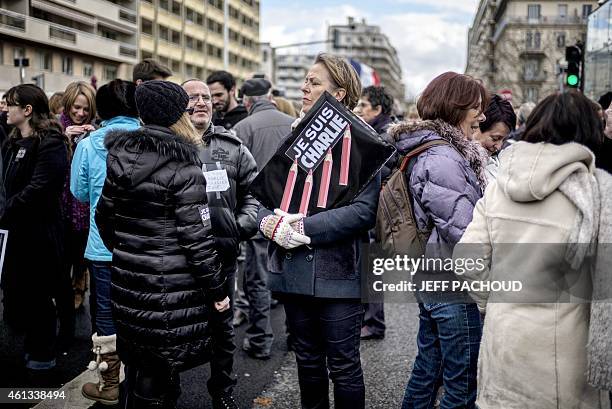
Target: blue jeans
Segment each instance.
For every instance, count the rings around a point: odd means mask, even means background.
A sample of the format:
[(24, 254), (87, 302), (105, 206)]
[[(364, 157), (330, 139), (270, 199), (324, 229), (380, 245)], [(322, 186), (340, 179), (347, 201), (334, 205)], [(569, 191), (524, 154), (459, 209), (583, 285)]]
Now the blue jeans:
[(477, 380), (477, 363), (482, 332), (480, 315), (476, 304), (454, 304), (438, 303), (430, 304), (419, 304), (420, 314), (419, 330), (417, 340), (418, 352), (405, 393), (402, 409), (433, 409), (440, 386), (444, 385), (444, 395), (440, 404), (440, 409), (462, 408), (467, 409), (475, 408)]
[(100, 261), (89, 261), (89, 269), (95, 282), (93, 289), (95, 293), (96, 313), (94, 326), (98, 336), (106, 336), (115, 334), (116, 331), (112, 315), (110, 292), (111, 286), (111, 263)]

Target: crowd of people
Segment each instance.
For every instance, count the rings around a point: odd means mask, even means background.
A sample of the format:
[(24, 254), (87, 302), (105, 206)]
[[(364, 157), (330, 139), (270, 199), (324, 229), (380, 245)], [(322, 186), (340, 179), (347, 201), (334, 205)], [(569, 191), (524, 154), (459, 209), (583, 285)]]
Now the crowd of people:
[[(359, 348), (361, 340), (385, 338), (384, 302), (363, 304), (361, 259), (364, 243), (385, 240), (376, 229), (380, 190), (394, 188), (389, 179), (400, 174), (406, 186), (415, 231), (426, 241), (425, 256), (451, 256), (458, 244), (479, 243), (487, 269), (464, 277), (467, 281), (495, 280), (499, 265), (512, 262), (517, 270), (534, 260), (514, 254), (499, 256), (499, 243), (557, 243), (567, 248), (564, 258), (542, 255), (537, 264), (542, 276), (556, 279), (538, 281), (542, 293), (553, 291), (567, 271), (591, 264), (594, 299), (609, 301), (612, 281), (603, 254), (582, 252), (575, 246), (610, 243), (612, 183), (612, 91), (595, 103), (573, 89), (516, 108), (472, 77), (447, 71), (431, 81), (403, 120), (393, 114), (393, 97), (382, 87), (362, 87), (357, 73), (344, 58), (320, 53), (304, 79), (300, 109), (273, 93), (272, 84), (264, 78), (247, 79), (238, 90), (234, 75), (223, 70), (178, 84), (168, 81), (173, 72), (150, 58), (135, 65), (131, 81), (115, 79), (97, 89), (82, 80), (49, 98), (42, 89), (30, 84), (16, 85), (3, 95), (0, 118), (0, 228), (9, 231), (2, 275), (3, 321), (24, 335), (23, 363), (34, 374), (54, 369), (57, 354), (66, 354), (74, 340), (76, 312), (88, 291), (93, 358), (88, 368), (98, 372), (99, 381), (82, 385), (82, 394), (91, 401), (128, 408), (175, 408), (180, 394), (180, 372), (209, 362), (211, 370), (207, 386), (215, 409), (238, 407), (234, 398), (235, 326), (248, 322), (242, 348), (252, 359), (269, 359), (274, 336), (270, 319), (271, 309), (278, 301), (285, 307), (288, 347), (295, 352), (302, 409), (330, 408), (329, 383), (333, 384), (333, 406), (340, 409), (376, 408), (376, 402), (367, 403)], [(412, 365), (401, 408), (415, 408), (608, 408), (612, 386), (612, 357), (609, 302), (489, 303), (489, 292), (470, 292), (468, 299), (443, 303), (435, 294), (418, 293), (418, 353)], [(249, 186), (274, 153), (326, 92), (368, 124), (384, 144), (395, 146), (396, 153), (348, 205), (309, 214), (293, 214), (259, 204)], [(120, 365), (125, 366), (125, 380), (120, 383)]]

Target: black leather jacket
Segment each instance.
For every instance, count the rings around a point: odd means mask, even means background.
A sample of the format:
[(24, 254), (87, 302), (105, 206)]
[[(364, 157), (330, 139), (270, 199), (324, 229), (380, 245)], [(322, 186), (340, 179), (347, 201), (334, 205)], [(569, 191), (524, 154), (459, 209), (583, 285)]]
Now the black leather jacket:
[(199, 151), (199, 157), (204, 165), (206, 171), (226, 170), (230, 188), (223, 192), (207, 192), (208, 202), (210, 208), (213, 231), (217, 250), (224, 261), (234, 260), (238, 253), (239, 242), (251, 238), (257, 231), (257, 214), (259, 203), (249, 192), (249, 186), (257, 174), (257, 165), (252, 155), (237, 137), (222, 127), (211, 125), (203, 136), (205, 144)]

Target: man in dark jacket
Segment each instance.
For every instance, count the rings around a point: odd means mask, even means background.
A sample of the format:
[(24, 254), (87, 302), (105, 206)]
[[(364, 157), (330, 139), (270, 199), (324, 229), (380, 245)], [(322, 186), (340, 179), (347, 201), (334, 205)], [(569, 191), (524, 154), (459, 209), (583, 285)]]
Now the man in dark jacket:
[[(276, 106), (271, 101), (271, 83), (264, 79), (248, 79), (243, 85), (242, 90), (245, 106), (249, 112), (249, 117), (239, 122), (234, 128), (235, 133), (244, 143), (255, 158), (258, 169), (262, 169), (274, 154), (283, 138), (290, 134), (293, 118), (277, 110)], [(249, 305), (244, 308), (248, 311), (249, 325), (246, 331), (243, 348), (251, 357), (259, 359), (269, 359), (273, 338), (270, 317), (271, 294), (266, 285), (268, 272), (267, 265), (267, 246), (268, 242), (262, 234), (258, 233), (253, 239), (245, 242), (246, 252), (246, 265), (244, 269), (244, 292)]]
[[(383, 87), (370, 86), (363, 89), (361, 97), (354, 112), (366, 122), (388, 143), (394, 143), (387, 131), (393, 122), (391, 115), (393, 106), (393, 97), (387, 93)], [(385, 334), (384, 303), (369, 303), (364, 305), (365, 310), (363, 324), (361, 331), (361, 339), (365, 340), (370, 339), (383, 339)], [(391, 176), (391, 173), (397, 162), (397, 155), (396, 155), (381, 169), (381, 175), (383, 182)]]
[(248, 116), (246, 108), (236, 100), (236, 83), (232, 74), (226, 71), (217, 71), (209, 75), (206, 81), (212, 96), (212, 104), (214, 108), (214, 113), (212, 121), (215, 126), (222, 126), (227, 130), (231, 129), (240, 121)]
[[(257, 166), (251, 154), (239, 139), (222, 127), (215, 126), (211, 123), (212, 107), (212, 97), (207, 84), (200, 80), (192, 79), (182, 84), (189, 97), (188, 109), (191, 110), (191, 121), (198, 132), (202, 134), (204, 144), (199, 153), (203, 171), (207, 181), (207, 194), (216, 246), (221, 257), (223, 274), (227, 277), (226, 286), (233, 304), (233, 293), (240, 241), (250, 239), (257, 230), (256, 219), (258, 203), (248, 191), (248, 187), (257, 174)], [(217, 315), (218, 320), (213, 321), (214, 353), (211, 362), (211, 378), (208, 383), (209, 392), (213, 398), (214, 408), (236, 407), (231, 395), (236, 382), (232, 375), (233, 355), (235, 351), (232, 308), (225, 313)], [(227, 402), (231, 402), (234, 406), (222, 406)]]

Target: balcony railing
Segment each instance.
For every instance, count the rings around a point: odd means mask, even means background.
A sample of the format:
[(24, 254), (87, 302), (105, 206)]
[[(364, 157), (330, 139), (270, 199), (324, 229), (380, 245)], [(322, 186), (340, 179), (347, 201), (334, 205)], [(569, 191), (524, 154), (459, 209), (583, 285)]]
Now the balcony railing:
[(522, 76), (523, 80), (529, 82), (543, 82), (547, 80), (547, 76), (543, 73), (539, 72), (535, 73), (531, 72), (524, 72)]
[(15, 30), (25, 31), (26, 27), (26, 20), (25, 16), (11, 13), (9, 14), (4, 12), (4, 10), (0, 10), (0, 25), (12, 29), (17, 29)]
[(50, 22), (6, 10), (0, 8), (0, 34), (9, 35), (35, 42), (64, 48), (72, 50), (81, 50), (82, 53), (122, 62), (135, 63), (137, 55), (136, 45), (117, 41)]
[(70, 42), (76, 45), (76, 40), (77, 36), (75, 32), (58, 27), (54, 26), (49, 26), (49, 37)]
[(496, 43), (507, 25), (511, 24), (528, 25), (587, 25), (587, 17), (578, 16), (574, 15), (575, 16), (567, 16), (563, 17), (557, 16), (540, 16), (535, 18), (524, 16), (505, 17), (498, 25), (492, 40)]

